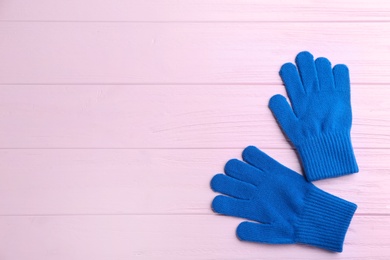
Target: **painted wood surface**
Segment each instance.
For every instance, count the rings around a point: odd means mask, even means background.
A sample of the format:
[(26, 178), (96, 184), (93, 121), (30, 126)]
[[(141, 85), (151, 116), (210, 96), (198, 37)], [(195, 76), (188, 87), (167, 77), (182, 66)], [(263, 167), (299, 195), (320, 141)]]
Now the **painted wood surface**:
[[(0, 215), (22, 215), (35, 214), (40, 215), (79, 214), (211, 214), (210, 204), (214, 194), (208, 186), (213, 175), (222, 172), (226, 161), (231, 158), (241, 158), (241, 149), (75, 149), (7, 149), (0, 152), (0, 164), (2, 168), (2, 175), (0, 185), (0, 197), (7, 198), (0, 201)], [(357, 214), (390, 214), (390, 198), (388, 163), (382, 159), (390, 155), (389, 149), (357, 149), (356, 154), (360, 167), (360, 173), (339, 178), (319, 181), (314, 183), (329, 192), (359, 204)], [(302, 172), (294, 150), (264, 149), (270, 155), (292, 169)], [(23, 157), (23, 163), (18, 161)]]
[[(7, 0), (0, 3), (0, 260), (125, 259), (334, 259), (390, 259), (390, 135), (390, 88), (389, 21), (390, 1), (312, 1), (219, 0), (151, 1), (99, 0), (37, 1)], [(315, 182), (320, 188), (358, 204), (358, 209), (347, 234), (343, 254), (334, 254), (302, 245), (267, 245), (240, 242), (235, 235), (235, 228), (243, 220), (215, 215), (209, 207), (215, 194), (209, 189), (209, 181), (214, 174), (221, 172), (228, 158), (240, 158), (242, 149), (251, 144), (258, 146), (277, 160), (296, 171), (302, 172), (296, 154), (282, 134), (267, 106), (270, 97), (276, 93), (286, 94), (277, 72), (283, 63), (293, 61), (296, 53), (307, 49), (317, 56), (326, 56), (334, 63), (346, 63), (351, 70), (353, 115), (352, 137), (360, 170), (358, 174)]]
[(226, 259), (230, 260), (241, 259), (253, 260), (258, 259), (322, 259), (370, 259), (387, 260), (389, 255), (390, 233), (388, 232), (390, 225), (387, 217), (379, 216), (359, 216), (355, 217), (346, 238), (345, 251), (341, 254), (332, 253), (304, 245), (271, 245), (247, 243), (240, 242), (236, 237), (234, 227), (238, 225), (240, 220), (228, 217), (196, 215), (154, 215), (110, 216), (112, 215), (84, 216), (32, 216), (0, 217), (0, 227), (2, 231), (0, 239), (1, 258), (6, 259), (30, 259), (37, 255), (43, 260), (59, 259), (64, 260), (68, 259), (81, 260), (88, 258), (101, 259), (140, 259), (144, 260), (155, 259)]
[(253, 23), (154, 23), (68, 22), (64, 23), (50, 22), (2, 22), (0, 26), (0, 34), (4, 36), (0, 42), (0, 57), (4, 62), (0, 63), (0, 84), (172, 84), (261, 84), (266, 85), (280, 83), (278, 72), (283, 63), (293, 61), (297, 53), (303, 50), (309, 50), (316, 56), (327, 56), (333, 63), (347, 63), (352, 73), (352, 82), (356, 84), (375, 83), (379, 84), (390, 83), (389, 67), (390, 61), (386, 54), (390, 45), (390, 23), (279, 23), (275, 22)]
[(99, 21), (164, 22), (200, 22), (259, 21), (265, 22), (272, 21), (340, 21), (389, 21), (390, 16), (390, 3), (385, 0), (345, 0), (341, 1), (335, 0), (326, 1), (316, 0), (302, 0), (298, 1), (286, 0), (269, 1), (265, 0), (187, 0), (183, 1), (171, 0), (110, 0), (73, 0), (61, 1), (43, 0), (35, 1), (14, 0), (10, 1), (1, 1), (0, 20), (7, 21)]
[[(4, 148), (242, 148), (252, 143), (264, 148), (282, 148), (287, 149), (291, 147), (282, 134), (268, 107), (269, 98), (278, 93), (286, 95), (284, 87), (280, 85), (115, 85), (8, 85), (0, 86), (0, 110), (8, 112), (0, 113), (0, 146)], [(354, 124), (352, 128), (352, 136), (355, 148), (390, 148), (390, 88), (385, 85), (363, 85), (355, 84), (352, 89)]]

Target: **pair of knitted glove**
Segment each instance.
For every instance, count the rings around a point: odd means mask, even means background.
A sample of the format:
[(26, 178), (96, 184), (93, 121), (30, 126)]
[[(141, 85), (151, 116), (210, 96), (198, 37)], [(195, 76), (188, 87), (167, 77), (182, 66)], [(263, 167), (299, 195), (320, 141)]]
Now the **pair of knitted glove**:
[(269, 106), (283, 131), (297, 150), (304, 170), (304, 177), (279, 163), (255, 147), (249, 146), (242, 152), (243, 161), (233, 159), (227, 162), (224, 174), (216, 174), (211, 182), (212, 189), (223, 194), (216, 197), (211, 204), (216, 213), (248, 219), (252, 222), (242, 222), (237, 229), (237, 236), (242, 240), (262, 243), (283, 244), (302, 243), (332, 251), (341, 252), (346, 232), (357, 207), (355, 204), (329, 194), (313, 185), (311, 181), (340, 176), (357, 172), (358, 168), (351, 143), (350, 132), (352, 121), (349, 74), (348, 69), (345, 65), (336, 65), (332, 70), (331, 63), (325, 58), (319, 58), (314, 61), (313, 56), (308, 52), (300, 52), (296, 58), (297, 67), (291, 63), (284, 64), (279, 73), (285, 85), (291, 106), (283, 96), (275, 95), (270, 99)]

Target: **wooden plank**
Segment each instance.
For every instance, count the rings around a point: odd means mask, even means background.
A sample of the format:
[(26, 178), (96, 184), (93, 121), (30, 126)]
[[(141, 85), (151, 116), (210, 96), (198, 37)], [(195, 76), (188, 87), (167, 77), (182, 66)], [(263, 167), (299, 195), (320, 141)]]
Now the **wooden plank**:
[[(250, 85), (146, 85), (142, 86), (100, 85), (9, 85), (0, 87), (0, 148), (240, 148), (252, 143), (265, 148), (281, 148), (286, 149), (290, 147), (268, 108), (268, 99), (276, 93), (286, 94), (282, 84), (266, 86)], [(388, 100), (390, 90), (387, 86), (375, 85), (354, 85), (352, 89), (353, 112), (354, 118), (352, 130), (354, 148), (390, 148), (390, 104)]]
[[(28, 259), (55, 260), (70, 259), (76, 260), (87, 259), (143, 259), (147, 260), (154, 259), (272, 259), (334, 259), (336, 255), (317, 248), (301, 245), (271, 245), (242, 242), (235, 237), (235, 228), (241, 220), (229, 217), (215, 216), (159, 216), (139, 215), (141, 216), (39, 216), (17, 217), (0, 217), (0, 227), (2, 231), (0, 238), (0, 251), (3, 259)], [(337, 254), (337, 259), (355, 260), (360, 259), (370, 259), (385, 260), (390, 258), (390, 223), (388, 217), (380, 216), (355, 216), (346, 237), (343, 254)]]
[[(211, 214), (210, 204), (215, 194), (209, 187), (210, 179), (217, 173), (223, 171), (224, 164), (231, 158), (240, 158), (241, 149), (160, 149), (156, 150), (138, 149), (92, 149), (61, 149), (57, 150), (45, 149), (13, 149), (9, 150), (1, 149), (0, 154), (0, 166), (1, 170), (0, 185), (0, 215), (15, 215), (36, 214), (40, 215), (61, 214)], [(389, 149), (357, 149), (356, 153), (360, 169), (360, 173), (335, 179), (322, 180), (315, 183), (322, 189), (358, 204), (358, 214), (390, 214), (390, 172), (388, 168)], [(300, 168), (297, 158), (293, 150), (263, 149), (283, 164), (299, 172)]]
[(0, 44), (0, 84), (138, 84), (161, 84), (165, 83), (212, 84), (238, 83), (275, 84), (280, 82), (278, 71), (282, 64), (293, 60), (299, 51), (309, 50), (316, 56), (327, 56), (333, 63), (347, 63), (352, 73), (352, 83), (390, 83), (390, 75), (388, 71), (390, 60), (388, 49), (390, 42), (390, 23), (160, 23), (76, 23), (66, 23), (46, 22), (40, 23), (18, 22), (0, 23), (0, 33), (2, 37)]
[(184, 1), (164, 0), (155, 1), (151, 0), (138, 1), (134, 0), (101, 0), (97, 1), (85, 0), (80, 1), (72, 0), (58, 2), (47, 0), (41, 0), (27, 3), (22, 0), (14, 0), (10, 1), (2, 1), (0, 16), (2, 21), (18, 21), (22, 20), (37, 21), (127, 21), (233, 21), (357, 21), (389, 21), (390, 6), (388, 1), (380, 0), (364, 1), (366, 0), (322, 1), (303, 0), (299, 1), (287, 0), (278, 1), (256, 0), (243, 0), (239, 2), (232, 0), (211, 0), (207, 1), (189, 0)]

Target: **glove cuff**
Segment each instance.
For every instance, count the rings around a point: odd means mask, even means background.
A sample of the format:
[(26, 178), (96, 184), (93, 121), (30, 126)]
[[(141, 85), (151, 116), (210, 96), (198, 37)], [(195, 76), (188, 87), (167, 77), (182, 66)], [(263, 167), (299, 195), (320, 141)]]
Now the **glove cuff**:
[(325, 134), (319, 137), (308, 139), (296, 146), (304, 169), (306, 178), (308, 181), (312, 181), (340, 176), (357, 172), (359, 171), (352, 146), (350, 135), (349, 133), (333, 133), (331, 134)]
[(307, 244), (322, 248), (328, 250), (338, 252), (342, 252), (345, 235), (355, 211), (356, 211), (357, 205), (327, 193), (313, 186), (313, 188), (309, 189), (305, 202), (305, 206), (302, 213), (299, 218), (296, 228), (296, 241), (300, 243)]

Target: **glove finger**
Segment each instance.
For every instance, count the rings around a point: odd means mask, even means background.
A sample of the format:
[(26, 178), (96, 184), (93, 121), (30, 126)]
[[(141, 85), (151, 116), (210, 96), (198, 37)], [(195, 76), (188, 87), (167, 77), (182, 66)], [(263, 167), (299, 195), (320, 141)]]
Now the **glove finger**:
[(330, 61), (328, 59), (320, 57), (322, 58), (316, 58), (315, 62), (319, 84), (321, 90), (333, 90), (336, 88), (335, 87), (332, 70)]
[(291, 134), (296, 127), (297, 118), (292, 110), (291, 106), (288, 103), (285, 97), (281, 95), (275, 95), (270, 99), (269, 103), (269, 107), (272, 112), (274, 116), (285, 133), (291, 138)]
[(225, 173), (230, 176), (238, 180), (252, 184), (256, 186), (260, 183), (260, 180), (264, 175), (265, 174), (258, 169), (239, 160), (235, 159), (231, 159), (226, 163), (225, 168)]
[(228, 176), (224, 174), (217, 174), (212, 178), (211, 183), (211, 187), (214, 191), (240, 199), (251, 199), (256, 191), (254, 186), (245, 182), (240, 181)]
[(277, 244), (293, 244), (294, 242), (292, 232), (292, 230), (284, 228), (279, 227), (274, 224), (264, 224), (249, 222), (241, 222), (237, 228), (237, 235), (240, 240), (247, 241), (264, 243)]
[(305, 93), (308, 93), (319, 90), (317, 74), (312, 54), (306, 51), (299, 53), (296, 58), (296, 62), (302, 82), (303, 85), (305, 90)]
[(212, 203), (212, 207), (213, 211), (218, 213), (220, 214), (248, 219), (258, 221), (257, 218), (258, 214), (254, 211), (254, 207), (251, 204), (250, 200), (243, 200), (225, 196), (221, 195), (217, 195), (214, 199)]
[(289, 98), (291, 102), (293, 107), (295, 107), (295, 105), (298, 105), (301, 99), (305, 94), (305, 92), (300, 78), (297, 69), (295, 65), (291, 63), (285, 63), (281, 68), (279, 72), (284, 84)]
[(272, 172), (292, 171), (286, 167), (282, 165), (272, 158), (254, 146), (249, 146), (244, 149), (244, 150), (242, 154), (243, 160), (253, 166), (262, 170), (267, 173)]
[(333, 69), (333, 73), (335, 84), (336, 89), (338, 90), (347, 91), (349, 92), (350, 90), (350, 84), (349, 71), (347, 66), (343, 64), (336, 64)]

